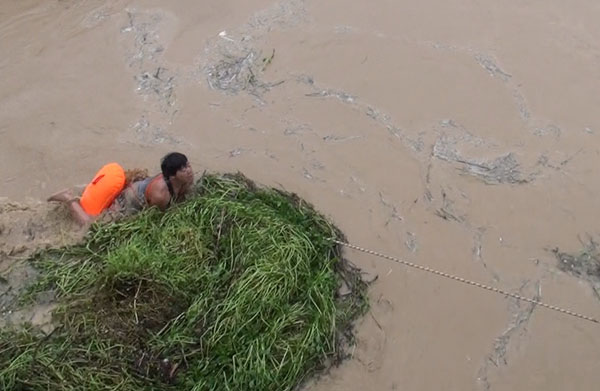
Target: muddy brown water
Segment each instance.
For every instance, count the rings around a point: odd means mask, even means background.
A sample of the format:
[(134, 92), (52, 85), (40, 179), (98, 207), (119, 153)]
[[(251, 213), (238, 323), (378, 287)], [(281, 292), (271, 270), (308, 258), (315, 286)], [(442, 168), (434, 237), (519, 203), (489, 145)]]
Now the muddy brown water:
[[(296, 192), (330, 217), (347, 235), (351, 242), (485, 283), (600, 317), (600, 305), (590, 285), (558, 270), (551, 248), (574, 252), (581, 248), (580, 238), (598, 235), (600, 136), (600, 24), (600, 3), (591, 0), (506, 2), (458, 0), (399, 1), (227, 0), (193, 1), (3, 0), (0, 4), (0, 194), (4, 198), (0, 212), (0, 272), (15, 279), (28, 277), (9, 271), (36, 248), (69, 242), (72, 229), (61, 210), (41, 202), (49, 193), (71, 185), (85, 184), (99, 167), (109, 161), (157, 170), (160, 156), (175, 149), (187, 153), (197, 171), (241, 171), (258, 182)], [(359, 321), (353, 358), (306, 387), (312, 390), (595, 390), (600, 382), (600, 326), (448, 281), (349, 250), (347, 256), (370, 276), (380, 276), (370, 291), (372, 311)]]

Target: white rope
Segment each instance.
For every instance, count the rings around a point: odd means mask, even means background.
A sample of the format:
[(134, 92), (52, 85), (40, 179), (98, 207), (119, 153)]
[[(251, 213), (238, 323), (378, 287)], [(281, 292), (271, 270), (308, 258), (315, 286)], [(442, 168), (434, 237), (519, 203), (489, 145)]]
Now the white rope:
[(597, 319), (555, 306), (544, 303), (534, 299), (529, 298), (513, 293), (508, 292), (491, 286), (486, 285), (443, 272), (435, 270), (431, 268), (406, 261), (371, 250), (334, 239), (332, 239), (333, 243), (356, 250), (388, 260), (413, 268), (466, 284), (470, 285), (506, 296), (522, 301), (528, 302), (552, 310), (568, 315), (589, 321), (598, 324), (600, 323)]

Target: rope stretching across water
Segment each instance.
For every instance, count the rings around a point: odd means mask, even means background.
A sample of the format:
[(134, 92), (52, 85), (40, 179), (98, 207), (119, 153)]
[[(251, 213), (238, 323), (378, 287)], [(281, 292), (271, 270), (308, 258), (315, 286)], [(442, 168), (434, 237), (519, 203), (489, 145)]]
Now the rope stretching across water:
[(486, 285), (434, 269), (403, 260), (368, 249), (334, 239), (332, 239), (333, 242), (339, 245), (391, 261), (413, 268), (430, 273), (482, 289), (486, 290), (522, 301), (528, 302), (542, 307), (568, 315), (595, 323), (600, 325), (600, 321), (594, 318), (552, 305), (547, 304), (537, 300), (529, 298), (513, 293), (505, 291), (501, 289)]

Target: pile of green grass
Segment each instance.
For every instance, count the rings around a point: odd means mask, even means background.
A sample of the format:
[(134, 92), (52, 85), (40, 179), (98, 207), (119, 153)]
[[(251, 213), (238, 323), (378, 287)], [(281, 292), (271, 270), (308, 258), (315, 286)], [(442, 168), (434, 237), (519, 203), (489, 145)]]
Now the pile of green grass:
[[(341, 237), (336, 228), (299, 198), (275, 190), (258, 189), (241, 176), (204, 176), (198, 186), (198, 194), (185, 203), (165, 213), (149, 210), (133, 218), (93, 227), (85, 244), (39, 254), (34, 261), (42, 276), (30, 292), (55, 291), (59, 306), (53, 315), (58, 327), (48, 336), (32, 327), (0, 331), (0, 390), (292, 390), (309, 376), (342, 358), (344, 341), (350, 337), (351, 321), (366, 309), (365, 285), (357, 272), (341, 258), (339, 250), (329, 239)], [(337, 293), (341, 283), (350, 286), (349, 293), (341, 296)]]

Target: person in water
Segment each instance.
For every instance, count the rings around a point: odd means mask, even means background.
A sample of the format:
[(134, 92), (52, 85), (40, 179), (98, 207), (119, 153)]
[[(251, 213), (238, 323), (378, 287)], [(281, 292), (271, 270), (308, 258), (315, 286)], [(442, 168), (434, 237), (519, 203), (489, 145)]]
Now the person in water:
[(72, 189), (67, 189), (50, 196), (47, 201), (63, 202), (67, 205), (73, 218), (80, 224), (86, 226), (107, 210), (127, 214), (139, 211), (147, 207), (155, 206), (164, 211), (172, 204), (183, 200), (190, 191), (194, 180), (194, 175), (188, 159), (184, 154), (173, 152), (163, 157), (161, 161), (161, 173), (150, 178), (140, 170), (125, 171), (118, 163), (109, 163), (100, 169), (92, 181), (88, 184), (80, 197), (74, 197)]

